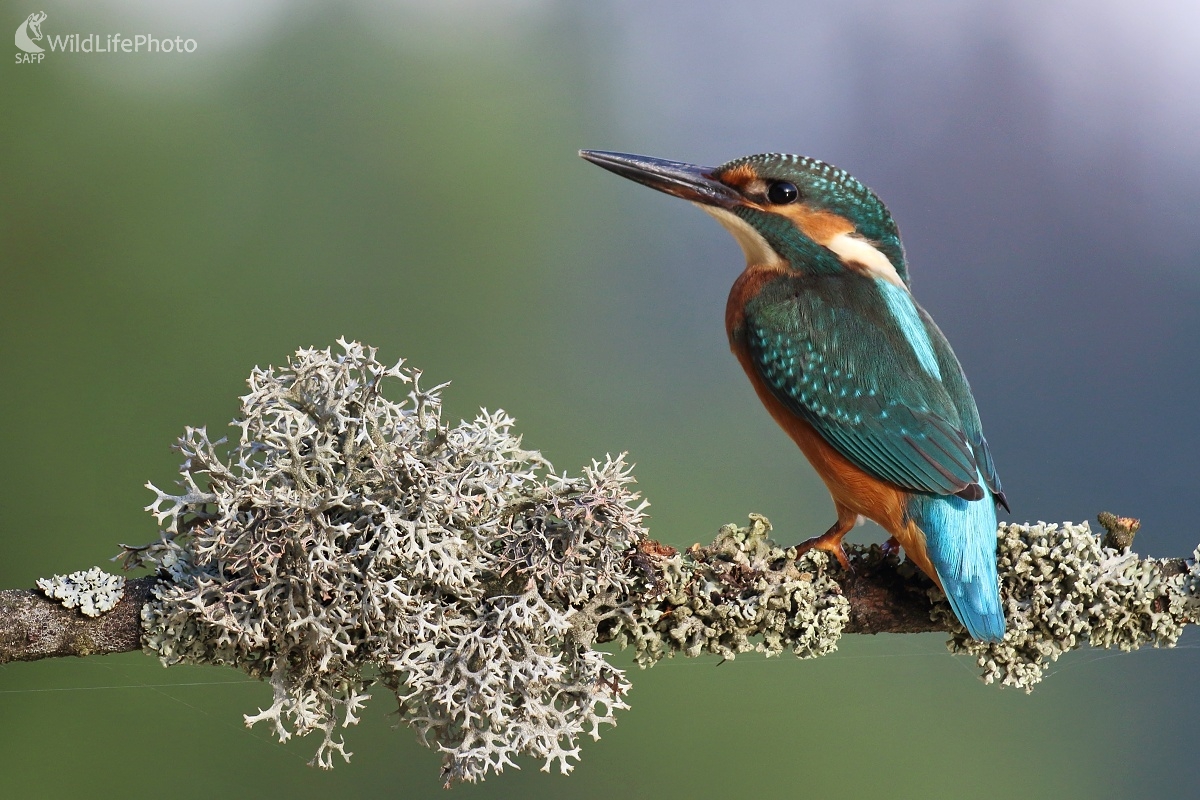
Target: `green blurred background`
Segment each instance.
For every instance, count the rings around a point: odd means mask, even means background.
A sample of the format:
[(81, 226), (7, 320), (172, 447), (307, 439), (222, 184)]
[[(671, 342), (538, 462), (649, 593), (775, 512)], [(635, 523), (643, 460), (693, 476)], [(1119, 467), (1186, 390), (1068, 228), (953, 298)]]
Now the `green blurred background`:
[[(195, 37), (193, 55), (48, 54), (43, 64), (0, 66), (0, 508), (0, 587), (29, 587), (37, 577), (89, 567), (155, 535), (145, 480), (169, 486), (178, 463), (170, 445), (186, 425), (225, 426), (251, 369), (344, 335), (379, 347), (383, 361), (405, 358), (442, 382), (452, 418), (497, 405), (516, 415), (526, 442), (569, 471), (606, 452), (630, 451), (658, 538), (684, 546), (755, 510), (769, 515), (785, 542), (823, 531), (832, 505), (812, 472), (759, 406), (723, 340), (723, 300), (742, 258), (732, 240), (694, 209), (614, 178), (577, 159), (578, 147), (608, 148), (710, 163), (765, 149), (808, 153), (845, 166), (881, 193), (904, 229), (917, 293), (952, 339), (972, 381), (1017, 520), (1088, 518), (1104, 508), (1143, 518), (1142, 552), (1185, 556), (1196, 544), (1189, 492), (1197, 473), (1196, 344), (1200, 337), (1198, 122), (1200, 14), (1168, 3), (1134, 13), (1117, 4), (959, 3), (686, 3), (429, 0), (393, 4), (292, 2), (0, 2), (0, 31), (44, 9), (43, 32)], [(1032, 696), (979, 684), (972, 662), (948, 656), (941, 635), (850, 638), (828, 659), (675, 660), (633, 675), (632, 705), (567, 779), (524, 768), (453, 790), (459, 797), (706, 797), (710, 796), (1115, 797), (1195, 794), (1196, 645), (1190, 632), (1175, 651), (1070, 654)], [(439, 797), (438, 757), (393, 723), (382, 695), (347, 737), (354, 760), (326, 774), (305, 766), (316, 742), (276, 743), (265, 728), (245, 730), (240, 716), (270, 702), (270, 689), (225, 669), (163, 668), (142, 654), (0, 666), (0, 778), (3, 796)]]

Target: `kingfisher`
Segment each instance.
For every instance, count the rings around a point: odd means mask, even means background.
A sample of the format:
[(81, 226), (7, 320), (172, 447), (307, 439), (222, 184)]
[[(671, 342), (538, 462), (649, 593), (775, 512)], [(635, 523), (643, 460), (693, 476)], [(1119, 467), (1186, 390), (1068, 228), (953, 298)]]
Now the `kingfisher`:
[(974, 639), (999, 642), (1006, 631), (996, 569), (997, 505), (1009, 510), (967, 379), (945, 336), (911, 294), (908, 268), (897, 225), (877, 195), (842, 169), (810, 157), (773, 153), (748, 156), (714, 167), (608, 151), (582, 150), (581, 157), (618, 175), (696, 204), (730, 232), (744, 252), (746, 265), (729, 293), (724, 318), (730, 346), (769, 413), (799, 447), (830, 491), (838, 519), (827, 531), (798, 545), (798, 552), (823, 549), (852, 571), (841, 540), (857, 523), (871, 519), (891, 534), (885, 548), (899, 548), (945, 592), (954, 613)]

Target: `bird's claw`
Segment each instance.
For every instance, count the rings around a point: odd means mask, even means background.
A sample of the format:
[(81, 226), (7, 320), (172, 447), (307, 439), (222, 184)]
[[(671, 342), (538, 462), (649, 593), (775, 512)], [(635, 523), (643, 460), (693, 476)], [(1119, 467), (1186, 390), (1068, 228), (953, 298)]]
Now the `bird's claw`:
[(805, 541), (796, 546), (797, 557), (813, 549), (821, 550), (833, 556), (848, 574), (853, 575), (855, 571), (845, 551), (841, 541), (844, 534), (830, 536), (830, 532)]

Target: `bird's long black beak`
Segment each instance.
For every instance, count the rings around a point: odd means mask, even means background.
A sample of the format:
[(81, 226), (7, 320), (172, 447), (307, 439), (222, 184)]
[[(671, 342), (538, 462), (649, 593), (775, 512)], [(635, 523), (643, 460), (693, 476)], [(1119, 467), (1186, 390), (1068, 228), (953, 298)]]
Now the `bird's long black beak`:
[(740, 195), (713, 177), (716, 168), (637, 155), (595, 150), (580, 150), (579, 155), (586, 160), (624, 177), (680, 198), (706, 205), (729, 209), (738, 204)]

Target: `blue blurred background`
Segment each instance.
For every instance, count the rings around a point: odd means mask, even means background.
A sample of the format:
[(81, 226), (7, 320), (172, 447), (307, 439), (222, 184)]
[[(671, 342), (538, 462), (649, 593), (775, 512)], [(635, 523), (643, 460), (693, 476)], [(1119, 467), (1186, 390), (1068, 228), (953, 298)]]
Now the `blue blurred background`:
[[(648, 3), (617, 0), (412, 0), (401, 3), (56, 1), (0, 4), (0, 30), (14, 30), (32, 11), (47, 11), (44, 33), (180, 35), (198, 41), (195, 54), (48, 54), (42, 64), (0, 67), (0, 455), (0, 587), (29, 587), (37, 577), (103, 564), (120, 543), (153, 539), (145, 480), (169, 486), (179, 459), (169, 446), (188, 424), (219, 429), (234, 416), (249, 370), (344, 335), (378, 346), (385, 361), (404, 357), (442, 382), (453, 418), (498, 405), (516, 415), (526, 442), (569, 471), (606, 452), (631, 451), (657, 538), (684, 546), (753, 511), (768, 514), (784, 542), (825, 530), (833, 508), (813, 472), (760, 408), (723, 339), (723, 301), (742, 259), (730, 238), (696, 209), (605, 174), (575, 157), (582, 146), (711, 163), (767, 149), (814, 155), (848, 169), (883, 196), (903, 229), (917, 296), (946, 332), (970, 376), (1016, 520), (1088, 520), (1103, 509), (1144, 519), (1137, 549), (1150, 555), (1189, 555), (1199, 539), (1188, 502), (1197, 471), (1200, 210), (1200, 13), (1193, 4), (1065, 2)], [(536, 764), (455, 791), (457, 797), (701, 797), (723, 795), (854, 797), (1114, 797), (1194, 795), (1197, 651), (1191, 631), (1174, 651), (1069, 654), (1032, 696), (979, 684), (972, 662), (947, 656), (941, 635), (851, 637), (828, 659), (675, 660), (633, 675), (632, 709), (592, 744), (572, 777), (539, 774)], [(440, 796), (437, 756), (394, 725), (383, 695), (347, 738), (355, 759), (327, 774), (305, 766), (316, 742), (275, 743), (267, 729), (244, 730), (240, 716), (270, 702), (270, 689), (225, 669), (163, 668), (146, 655), (0, 666), (0, 771), (7, 796), (264, 797)]]

